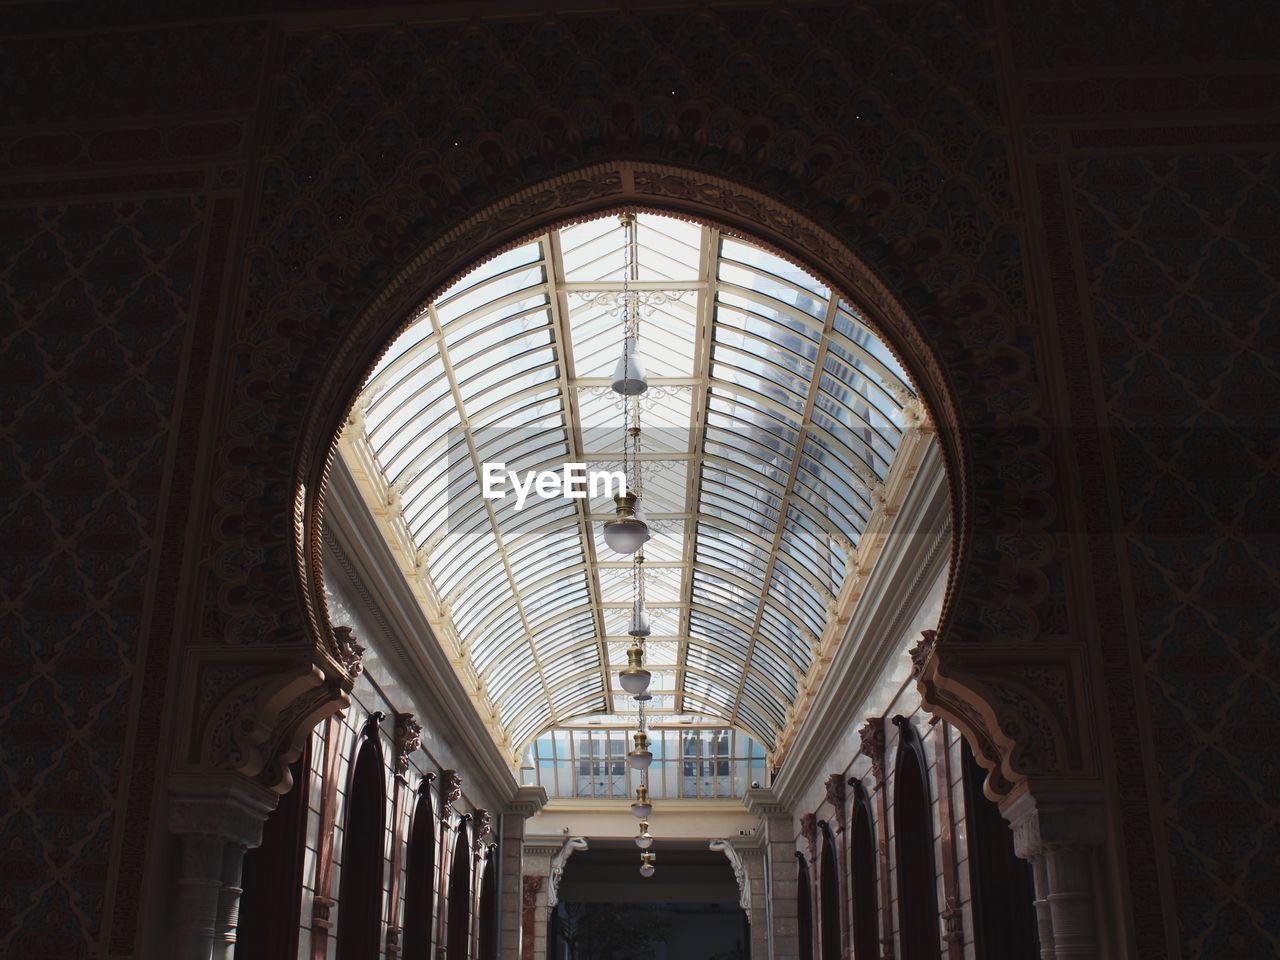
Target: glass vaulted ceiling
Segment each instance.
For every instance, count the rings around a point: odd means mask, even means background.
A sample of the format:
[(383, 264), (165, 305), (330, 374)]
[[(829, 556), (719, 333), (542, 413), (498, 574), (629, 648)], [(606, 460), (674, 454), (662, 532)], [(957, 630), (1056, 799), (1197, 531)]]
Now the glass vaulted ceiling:
[[(698, 713), (737, 725), (772, 747), (824, 627), (904, 428), (902, 407), (913, 395), (897, 362), (851, 307), (812, 277), (758, 247), (711, 228), (642, 213), (637, 224), (641, 348), (651, 387), (641, 399), (641, 500), (653, 535), (644, 551), (645, 592), (653, 623), (645, 661), (653, 675), (650, 715)], [(388, 350), (360, 397), (370, 452), (397, 501), (418, 554), (438, 619), (477, 673), (503, 729), (517, 746), (575, 715), (624, 713), (629, 701), (616, 680), (628, 643), (633, 564), (604, 545), (602, 523), (614, 514), (611, 499), (530, 499), (522, 510), (482, 496), (482, 463), (504, 462), (511, 470), (554, 469), (569, 461), (617, 471), (622, 460), (623, 410), (608, 381), (620, 351), (625, 233), (614, 216), (560, 229), (496, 258), (463, 279), (426, 308)]]

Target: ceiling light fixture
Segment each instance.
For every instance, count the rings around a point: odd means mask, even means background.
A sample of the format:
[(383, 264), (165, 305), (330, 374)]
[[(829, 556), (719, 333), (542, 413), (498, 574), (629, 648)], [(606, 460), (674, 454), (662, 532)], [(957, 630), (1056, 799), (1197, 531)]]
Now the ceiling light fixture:
[(643, 665), (643, 648), (637, 643), (627, 648), (628, 666), (619, 671), (619, 681), (624, 691), (634, 696), (640, 696), (647, 692), (651, 679), (651, 673)]
[(652, 845), (654, 841), (654, 837), (649, 833), (649, 825), (647, 821), (642, 821), (639, 825), (640, 829), (640, 833), (635, 839), (636, 846), (643, 850), (648, 850)]
[(627, 754), (627, 762), (631, 768), (639, 770), (647, 770), (653, 761), (653, 753), (648, 749), (649, 745), (647, 734), (642, 730), (633, 734), (633, 750)]
[[(611, 388), (623, 397), (623, 422), (626, 430), (623, 447), (623, 472), (628, 489), (615, 498), (615, 517), (604, 524), (604, 538), (610, 549), (625, 556), (635, 554), (650, 537), (650, 531), (639, 506), (640, 490), (639, 440), (640, 436), (638, 401), (633, 406), (633, 398), (643, 394), (648, 387), (638, 353), (639, 335), (638, 295), (630, 289), (630, 282), (638, 276), (638, 265), (636, 261), (636, 216), (628, 212), (619, 218), (626, 234), (623, 291), (623, 352)], [(637, 478), (632, 484), (632, 460)], [(630, 456), (634, 446), (635, 457)]]
[(648, 383), (639, 347), (639, 335), (638, 292), (630, 290), (630, 282), (638, 279), (638, 251), (636, 239), (636, 214), (627, 212), (620, 215), (619, 220), (625, 231), (625, 262), (623, 284), (624, 330), (623, 349), (615, 369), (611, 384), (612, 390), (625, 397), (640, 396), (648, 390)]
[(654, 854), (649, 851), (644, 851), (641, 856), (641, 865), (639, 871), (642, 877), (649, 878), (653, 876), (655, 872), (655, 867), (653, 862)]
[(631, 805), (631, 810), (634, 816), (641, 820), (648, 820), (653, 808), (648, 796), (648, 790), (646, 785), (642, 784), (636, 789), (636, 799)]

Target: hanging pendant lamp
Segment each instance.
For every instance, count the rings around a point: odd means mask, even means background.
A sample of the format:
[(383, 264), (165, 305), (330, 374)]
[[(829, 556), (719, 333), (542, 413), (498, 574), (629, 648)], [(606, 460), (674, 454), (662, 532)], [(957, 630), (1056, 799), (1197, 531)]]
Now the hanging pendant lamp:
[(611, 390), (623, 396), (640, 396), (648, 390), (648, 383), (643, 360), (639, 351), (639, 337), (629, 336), (624, 341), (623, 352), (616, 364), (611, 383)]
[(654, 842), (654, 838), (649, 831), (649, 825), (647, 821), (642, 821), (639, 825), (640, 829), (640, 833), (635, 839), (636, 845), (642, 850), (646, 850), (650, 848)]
[(647, 691), (651, 680), (651, 674), (643, 665), (643, 649), (638, 643), (628, 648), (628, 666), (619, 671), (619, 681), (624, 691), (634, 696), (644, 695)]
[(624, 555), (634, 554), (650, 537), (650, 532), (647, 524), (637, 509), (637, 496), (631, 492), (615, 497), (616, 511), (615, 518), (604, 522), (604, 538), (606, 543), (614, 552)]
[(653, 760), (653, 755), (649, 748), (649, 743), (647, 735), (644, 731), (637, 731), (633, 736), (633, 749), (627, 753), (627, 763), (631, 768), (639, 770), (648, 770)]
[(653, 808), (648, 796), (648, 790), (646, 786), (642, 784), (636, 789), (636, 799), (631, 805), (631, 810), (634, 816), (641, 820), (648, 820)]

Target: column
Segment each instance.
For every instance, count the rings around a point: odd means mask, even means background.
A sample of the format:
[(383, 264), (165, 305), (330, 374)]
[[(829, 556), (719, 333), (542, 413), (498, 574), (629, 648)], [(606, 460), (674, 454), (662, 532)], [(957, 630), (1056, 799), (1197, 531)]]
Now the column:
[(170, 781), (169, 829), (181, 838), (182, 856), (178, 880), (178, 899), (175, 920), (175, 956), (180, 960), (230, 960), (234, 952), (244, 850), (261, 844), (262, 825), (279, 800), (275, 793), (236, 774), (201, 777), (175, 777)]
[[(524, 956), (525, 903), (529, 895), (525, 880), (524, 845), (526, 821), (542, 809), (548, 799), (543, 787), (526, 785), (518, 788), (514, 800), (510, 802), (500, 821), (500, 829), (502, 834), (499, 891), (501, 922), (499, 934), (499, 955), (505, 960), (521, 960)], [(532, 893), (536, 905), (536, 895), (542, 886), (540, 882)]]
[(795, 842), (796, 830), (792, 814), (778, 799), (771, 788), (755, 788), (747, 791), (744, 799), (749, 810), (761, 817), (757, 831), (764, 840), (764, 860), (763, 865), (770, 960), (798, 960), (799, 932), (798, 923), (796, 849)]
[(1001, 803), (1001, 812), (1013, 828), (1016, 854), (1032, 863), (1037, 899), (1036, 905), (1042, 960), (1095, 960), (1099, 957), (1093, 864), (1094, 854), (1103, 841), (1104, 810), (1096, 795), (1060, 792), (1049, 794), (1026, 785)]

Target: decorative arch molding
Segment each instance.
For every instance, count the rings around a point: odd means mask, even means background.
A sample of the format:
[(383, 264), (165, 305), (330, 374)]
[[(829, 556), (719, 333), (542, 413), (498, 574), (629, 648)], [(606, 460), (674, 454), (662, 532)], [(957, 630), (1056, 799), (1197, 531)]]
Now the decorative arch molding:
[[(291, 430), (291, 573), (275, 562), (279, 635), (263, 636), (255, 626), (263, 611), (239, 605), (234, 584), (223, 584), (223, 630), (259, 637), (248, 649), (197, 650), (188, 674), (212, 708), (193, 718), (192, 728), (212, 732), (189, 757), (194, 766), (241, 770), (267, 784), (278, 781), (310, 725), (343, 706), (359, 665), (359, 652), (329, 622), (320, 561), (325, 484), (338, 432), (367, 373), (415, 309), (473, 267), (552, 227), (616, 210), (650, 211), (692, 219), (737, 232), (813, 272), (852, 300), (905, 364), (933, 418), (947, 467), (954, 522), (951, 568), (942, 620), (918, 667), (925, 705), (963, 730), (983, 768), (1000, 771), (987, 781), (992, 795), (1007, 794), (1028, 777), (1090, 778), (1095, 769), (1088, 715), (1070, 710), (1082, 682), (1079, 647), (1043, 634), (1038, 611), (1045, 600), (1056, 549), (1044, 529), (1056, 510), (1047, 492), (1051, 478), (1031, 361), (1005, 334), (1010, 321), (997, 293), (975, 282), (925, 292), (905, 265), (914, 234), (906, 230), (889, 243), (839, 235), (822, 225), (809, 201), (783, 202), (773, 195), (709, 171), (640, 159), (589, 164), (529, 183), (414, 244), (411, 229), (364, 249), (383, 277), (387, 258), (399, 259), (401, 267), (367, 296), (358, 262), (325, 282), (337, 340), (320, 354), (287, 406), (298, 419)], [(224, 664), (253, 658), (264, 643), (277, 655), (274, 669), (263, 663), (250, 678), (227, 677)], [(258, 370), (234, 388), (246, 411), (270, 378)], [(992, 342), (976, 353), (967, 339), (974, 324), (982, 325)], [(297, 655), (289, 669), (278, 661), (287, 648)], [(267, 409), (285, 416), (279, 397)], [(262, 336), (282, 337), (280, 322)], [(1004, 400), (988, 394), (994, 378)], [(996, 480), (1018, 475), (1016, 485)]]

